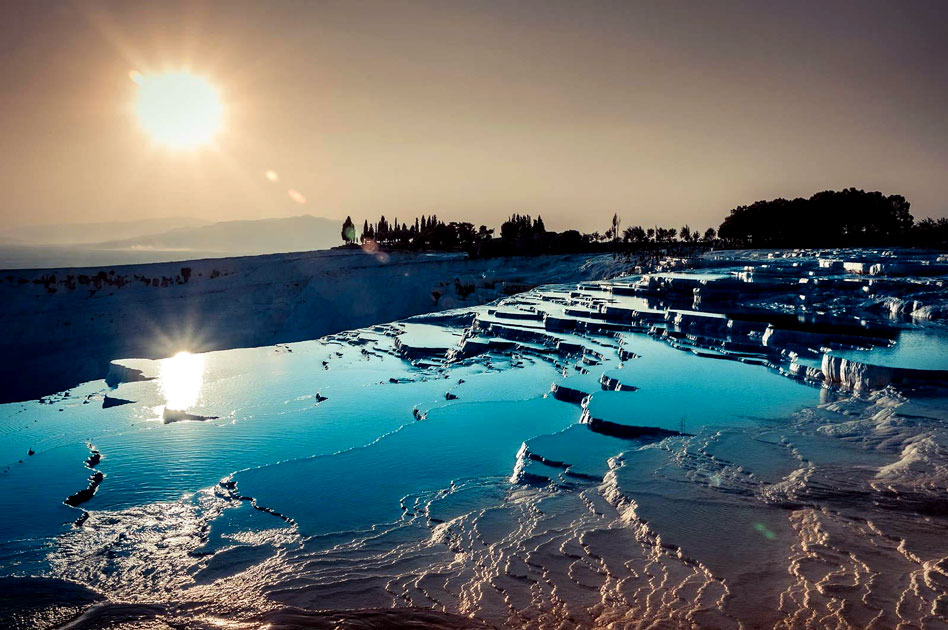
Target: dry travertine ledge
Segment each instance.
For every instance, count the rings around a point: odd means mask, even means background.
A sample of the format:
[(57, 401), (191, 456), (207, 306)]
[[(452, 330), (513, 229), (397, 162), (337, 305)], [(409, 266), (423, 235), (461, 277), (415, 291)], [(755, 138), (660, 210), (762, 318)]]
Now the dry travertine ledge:
[(0, 327), (6, 332), (0, 343), (0, 354), (13, 359), (0, 366), (0, 401), (29, 400), (105, 376), (111, 359), (133, 356), (159, 358), (184, 349), (198, 351), (261, 346), (312, 339), (343, 330), (390, 321), (422, 313), (480, 304), (541, 284), (604, 278), (619, 274), (630, 266), (607, 255), (593, 256), (571, 255), (468, 260), (457, 254), (399, 252), (380, 256), (348, 250), (311, 252), (82, 269), (11, 270), (0, 273)]

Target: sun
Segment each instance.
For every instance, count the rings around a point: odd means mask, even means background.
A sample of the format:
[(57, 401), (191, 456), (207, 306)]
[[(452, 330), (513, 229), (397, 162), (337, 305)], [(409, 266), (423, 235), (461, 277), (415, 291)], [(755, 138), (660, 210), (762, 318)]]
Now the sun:
[(203, 78), (184, 72), (143, 75), (133, 71), (130, 76), (139, 87), (135, 110), (142, 128), (148, 132), (156, 143), (179, 149), (194, 149), (211, 143), (223, 125), (223, 108), (217, 90)]

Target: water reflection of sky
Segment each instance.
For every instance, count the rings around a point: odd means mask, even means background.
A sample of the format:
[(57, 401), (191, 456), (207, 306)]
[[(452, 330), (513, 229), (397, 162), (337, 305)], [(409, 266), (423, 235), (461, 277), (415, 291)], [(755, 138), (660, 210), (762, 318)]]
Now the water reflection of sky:
[(204, 355), (198, 355), (187, 352), (179, 352), (172, 357), (161, 360), (159, 371), (159, 388), (165, 400), (165, 405), (167, 409), (182, 411), (186, 410), (194, 406), (200, 395), (203, 383), (204, 371)]
[(924, 330), (911, 329), (901, 331), (896, 343), (890, 346), (877, 347), (867, 350), (835, 350), (831, 353), (845, 358), (888, 367), (936, 370), (948, 370), (948, 334), (940, 330)]

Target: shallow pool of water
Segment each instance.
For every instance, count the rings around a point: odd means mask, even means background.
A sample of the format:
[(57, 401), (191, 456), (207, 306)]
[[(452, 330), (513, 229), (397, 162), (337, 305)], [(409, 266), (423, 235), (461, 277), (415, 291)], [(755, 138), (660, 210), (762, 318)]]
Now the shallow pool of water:
[(948, 370), (948, 332), (939, 330), (908, 329), (900, 332), (894, 345), (875, 347), (868, 350), (834, 350), (831, 354), (858, 361), (888, 367), (933, 370)]

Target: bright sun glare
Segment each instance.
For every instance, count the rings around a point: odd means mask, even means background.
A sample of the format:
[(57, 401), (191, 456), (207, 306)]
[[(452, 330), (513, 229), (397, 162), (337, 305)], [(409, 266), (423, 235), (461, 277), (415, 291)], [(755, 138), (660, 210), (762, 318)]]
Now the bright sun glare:
[(209, 144), (222, 127), (223, 109), (217, 90), (202, 78), (183, 72), (146, 75), (133, 71), (130, 76), (139, 86), (136, 110), (141, 126), (149, 133), (156, 142), (175, 148), (190, 149)]
[(204, 370), (204, 359), (202, 355), (197, 355), (184, 351), (161, 361), (159, 375), (159, 387), (166, 400), (166, 408), (178, 411), (186, 410), (195, 404), (199, 398), (203, 382)]

